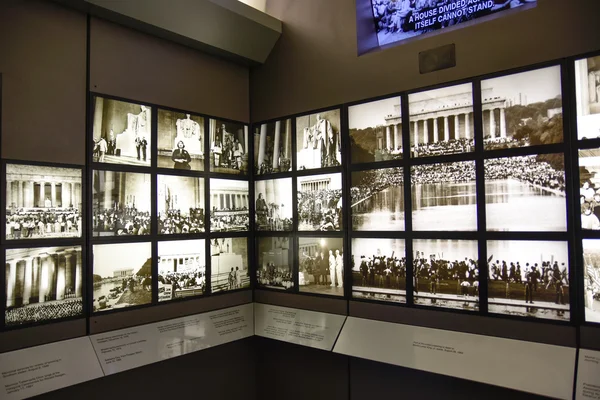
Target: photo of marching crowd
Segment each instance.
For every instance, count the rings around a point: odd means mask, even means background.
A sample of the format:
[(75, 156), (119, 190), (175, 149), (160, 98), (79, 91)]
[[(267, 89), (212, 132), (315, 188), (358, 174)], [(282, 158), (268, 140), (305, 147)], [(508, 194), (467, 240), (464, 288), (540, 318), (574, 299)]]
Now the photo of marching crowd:
[(210, 179), (210, 196), (211, 200), (210, 225), (211, 232), (226, 232), (247, 231), (249, 228), (249, 185), (248, 181), (233, 180), (227, 179)]
[(174, 169), (204, 171), (204, 117), (168, 110), (158, 109), (157, 164), (158, 168), (170, 168)]
[(150, 166), (151, 158), (151, 108), (148, 106), (94, 96), (92, 107), (94, 111), (93, 120), (93, 162), (145, 166)]
[(399, 159), (403, 158), (402, 137), (401, 97), (391, 98), (348, 107), (348, 115), (351, 155), (351, 161), (355, 164)]
[(282, 178), (284, 179), (264, 180), (256, 181), (255, 184), (256, 207), (255, 211), (256, 219), (256, 230), (261, 231), (293, 231), (293, 201), (292, 178)]
[(566, 195), (564, 158), (563, 154), (543, 154), (500, 158), (494, 159), (486, 159), (484, 163), (485, 172), (486, 216), (487, 229), (493, 231), (566, 231)]
[(152, 254), (150, 241), (143, 243), (132, 243), (97, 245), (93, 245), (93, 311), (98, 312), (142, 305), (152, 303)]
[(211, 292), (214, 293), (223, 291), (227, 291), (250, 287), (250, 278), (248, 266), (248, 259), (247, 238), (215, 238), (210, 240), (211, 250)]
[(409, 94), (410, 131), (411, 150), (414, 157), (420, 157), (437, 156), (471, 152), (475, 151), (474, 142), (473, 98), (472, 84), (469, 83)]
[(570, 316), (568, 247), (566, 242), (542, 241), (488, 241), (487, 245), (488, 291), (488, 308), (490, 313), (495, 313), (549, 319), (569, 321)]
[(583, 149), (578, 151), (579, 155), (580, 202), (581, 222), (581, 228), (585, 230), (600, 230), (600, 148), (594, 148), (592, 149)]
[(205, 293), (206, 277), (205, 240), (187, 240), (183, 241), (158, 241), (158, 298), (159, 302), (175, 299), (202, 295)]
[(351, 172), (352, 182), (350, 191), (351, 199), (352, 229), (360, 231), (400, 231), (405, 229), (403, 168), (388, 168), (382, 169)]
[(578, 139), (587, 139), (600, 138), (600, 55), (575, 61), (575, 82), (577, 113), (577, 123)]
[(600, 323), (600, 240), (587, 239), (583, 241), (583, 256), (584, 278), (584, 283), (585, 295), (584, 299), (585, 313), (585, 320), (588, 322)]
[(333, 110), (304, 116), (296, 118), (297, 169), (301, 170), (340, 166), (342, 162), (341, 135), (340, 109)]
[(266, 174), (291, 171), (292, 165), (292, 132), (291, 119), (287, 119), (270, 123), (264, 123), (254, 129), (254, 169), (256, 175), (262, 175)]
[(293, 269), (293, 250), (290, 245), (291, 238), (287, 237), (259, 237), (257, 240), (257, 252), (258, 256), (257, 275), (257, 283), (259, 287), (286, 290), (290, 290), (294, 288)]
[(205, 209), (204, 205), (205, 197), (205, 187), (203, 178), (190, 177), (166, 175), (158, 175), (157, 190), (158, 233), (166, 235), (171, 234), (193, 234), (205, 231)]
[(414, 240), (413, 245), (414, 254), (413, 261), (413, 273), (414, 303), (420, 305), (475, 311), (479, 310), (479, 287), (478, 246), (477, 241), (437, 239), (429, 239), (425, 240)]
[(151, 223), (150, 207), (151, 197), (151, 179), (150, 174), (94, 170), (92, 195), (93, 211), (92, 221), (93, 225), (93, 236), (149, 235)]
[(352, 275), (352, 297), (357, 298), (406, 303), (406, 270), (405, 241), (401, 239), (373, 239), (353, 238), (352, 243), (352, 255), (351, 259)]
[(6, 164), (6, 240), (82, 237), (82, 169), (15, 164)]
[(563, 119), (561, 77), (560, 65), (485, 80), (481, 81), (482, 117), (485, 150), (490, 150), (559, 143), (563, 143)]
[(337, 238), (299, 237), (298, 242), (299, 272), (299, 288), (301, 292), (309, 292), (313, 293), (340, 296), (344, 295), (344, 282), (343, 239)]
[(297, 177), (298, 207), (298, 213), (299, 223), (298, 230), (303, 231), (338, 231), (343, 229), (342, 206), (342, 173), (328, 174)]
[(248, 148), (248, 126), (242, 124), (210, 119), (209, 124), (210, 156), (210, 171), (215, 172), (235, 174), (246, 174), (248, 170)]

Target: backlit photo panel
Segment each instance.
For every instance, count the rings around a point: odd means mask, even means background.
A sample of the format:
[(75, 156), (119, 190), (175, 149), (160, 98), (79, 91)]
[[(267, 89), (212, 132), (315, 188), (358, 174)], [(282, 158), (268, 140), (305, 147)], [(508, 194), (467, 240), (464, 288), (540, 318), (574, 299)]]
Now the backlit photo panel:
[(352, 255), (351, 259), (352, 275), (352, 297), (362, 299), (406, 303), (406, 268), (405, 241), (401, 239), (373, 239), (353, 238), (352, 243)]
[(336, 173), (334, 174), (328, 174), (298, 177), (297, 180), (297, 200), (299, 224), (298, 225), (298, 230), (303, 231), (338, 231), (343, 229), (342, 204), (342, 173)]
[(271, 173), (286, 172), (291, 171), (292, 165), (292, 130), (291, 119), (278, 121), (269, 123), (264, 123), (256, 127), (254, 133), (254, 169), (256, 175), (262, 175)]
[(299, 290), (302, 292), (340, 296), (344, 296), (344, 263), (343, 259), (344, 253), (343, 242), (343, 238), (298, 237), (298, 244), (299, 272)]
[(241, 123), (235, 123), (213, 119), (209, 119), (210, 166), (210, 172), (216, 172), (234, 174), (248, 174), (249, 149), (248, 126)]
[(6, 240), (58, 238), (77, 238), (82, 237), (82, 174), (81, 169), (75, 168), (14, 164), (6, 164)]
[(578, 139), (591, 139), (600, 137), (600, 56), (595, 56), (575, 61), (575, 74), (577, 117), (577, 133)]
[(484, 161), (485, 177), (486, 219), (487, 229), (491, 231), (566, 231), (566, 205), (564, 159), (563, 154), (548, 154), (544, 155), (533, 155), (488, 159)]
[(255, 181), (255, 201), (256, 229), (260, 231), (289, 231), (293, 230), (293, 201), (292, 178), (282, 178), (284, 179), (266, 180)]
[(342, 162), (341, 131), (340, 110), (336, 109), (304, 116), (296, 118), (297, 169), (301, 170), (340, 166)]
[(351, 155), (351, 160), (353, 164), (401, 159), (403, 155), (402, 134), (401, 97), (394, 97), (348, 107), (348, 114)]
[(250, 287), (250, 278), (248, 266), (248, 259), (247, 238), (216, 238), (210, 239), (211, 249), (211, 287), (212, 293), (227, 291)]
[(204, 145), (204, 118), (188, 113), (184, 113), (167, 110), (159, 109), (158, 112), (157, 167), (162, 168), (169, 168), (187, 170), (203, 171), (205, 154)]
[(205, 240), (166, 241), (158, 241), (158, 296), (159, 302), (203, 295), (206, 289), (206, 271)]
[(488, 310), (492, 313), (566, 321), (570, 320), (569, 275), (568, 250), (567, 242), (547, 241), (487, 241), (488, 293)]
[(352, 185), (350, 190), (351, 198), (352, 229), (358, 231), (400, 231), (405, 229), (405, 220), (403, 174), (403, 168), (388, 168), (383, 169), (360, 171), (351, 173)]
[(560, 66), (555, 66), (484, 80), (481, 83), (482, 98), (484, 149), (489, 150), (559, 143), (563, 143), (563, 111), (562, 104), (561, 71)]
[(474, 141), (473, 98), (472, 85), (469, 83), (416, 93), (409, 95), (409, 115), (411, 150), (414, 157), (436, 156), (469, 152), (474, 151)]
[(579, 197), (581, 217), (581, 227), (585, 230), (600, 230), (600, 148), (594, 148), (592, 149), (582, 149), (578, 151), (579, 159), (579, 180), (580, 186)]
[(6, 284), (6, 300), (5, 323), (8, 327), (54, 320), (83, 315), (83, 275), (82, 246), (60, 246), (58, 247), (44, 247), (13, 249), (7, 249), (5, 262)]
[(210, 197), (211, 201), (210, 224), (210, 228), (212, 232), (224, 232), (247, 231), (249, 228), (249, 185), (248, 181), (224, 179), (210, 179)]
[(478, 241), (439, 239), (413, 240), (413, 264), (414, 302), (419, 305), (474, 311), (479, 310), (479, 279), (478, 256)]
[(205, 231), (205, 208), (204, 204), (205, 200), (205, 191), (204, 178), (190, 177), (167, 175), (158, 175), (157, 192), (158, 230), (159, 234), (191, 234), (200, 233)]
[(258, 263), (256, 272), (257, 276), (257, 283), (259, 287), (283, 290), (292, 290), (294, 286), (293, 267), (293, 250), (290, 237), (259, 237), (257, 240)]
[(411, 166), (411, 179), (413, 229), (423, 231), (475, 231), (477, 227), (476, 185), (475, 178), (475, 161), (466, 161), (462, 162), (442, 163)]
[(594, 239), (587, 239), (583, 241), (583, 258), (584, 280), (584, 294), (585, 320), (588, 322), (600, 323), (600, 240)]
[(151, 107), (133, 103), (94, 96), (92, 100), (93, 114), (93, 162), (145, 166), (150, 166), (151, 160)]

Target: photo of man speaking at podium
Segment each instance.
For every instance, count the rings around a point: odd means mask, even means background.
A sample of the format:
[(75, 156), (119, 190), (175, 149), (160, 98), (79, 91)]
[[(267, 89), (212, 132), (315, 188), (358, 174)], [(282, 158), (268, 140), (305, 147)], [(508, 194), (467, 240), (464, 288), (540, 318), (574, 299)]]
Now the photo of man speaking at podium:
[(291, 231), (293, 228), (293, 205), (292, 178), (282, 178), (284, 179), (266, 180), (255, 181), (255, 195), (258, 196), (256, 200), (256, 229), (260, 231)]
[(158, 131), (157, 146), (158, 154), (157, 163), (159, 168), (168, 168), (199, 171), (204, 171), (204, 118), (200, 116), (167, 110), (158, 109)]
[(247, 238), (215, 238), (211, 240), (211, 289), (212, 293), (234, 290), (250, 287), (250, 279), (248, 267), (248, 261)]

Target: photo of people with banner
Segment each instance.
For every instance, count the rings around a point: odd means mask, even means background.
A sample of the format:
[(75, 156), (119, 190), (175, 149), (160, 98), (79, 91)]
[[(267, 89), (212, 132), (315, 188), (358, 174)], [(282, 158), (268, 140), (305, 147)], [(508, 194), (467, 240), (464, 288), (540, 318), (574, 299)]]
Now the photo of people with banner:
[(289, 237), (258, 237), (257, 242), (258, 263), (256, 272), (257, 276), (257, 284), (259, 287), (284, 290), (290, 290), (294, 288), (293, 269), (293, 250), (290, 244), (292, 239)]
[(225, 179), (210, 179), (210, 197), (211, 201), (210, 224), (210, 228), (212, 232), (224, 232), (247, 231), (249, 228), (249, 196), (248, 181)]
[(158, 110), (157, 161), (157, 167), (162, 168), (202, 171), (204, 170), (204, 118), (192, 114), (160, 109)]
[(352, 241), (352, 254), (351, 258), (352, 276), (352, 297), (357, 298), (384, 301), (406, 303), (406, 270), (405, 241), (401, 239), (377, 239), (355, 238)]
[(475, 161), (457, 162), (416, 165), (411, 167), (411, 187), (413, 203), (412, 218), (413, 230), (432, 231), (475, 231), (477, 226), (476, 184), (475, 179)]
[(298, 230), (303, 231), (338, 231), (343, 229), (342, 204), (342, 173), (336, 173), (332, 174), (328, 174), (297, 177), (298, 215), (299, 221)]
[(281, 178), (283, 179), (265, 180), (260, 180), (255, 182), (255, 199), (256, 230), (263, 231), (293, 231), (293, 201), (292, 178)]
[(6, 164), (6, 240), (82, 237), (82, 169), (18, 164)]
[(205, 240), (166, 241), (158, 241), (158, 298), (159, 302), (176, 299), (203, 295), (205, 293), (206, 279), (206, 271)]
[(292, 165), (292, 132), (291, 119), (278, 121), (269, 123), (264, 123), (256, 127), (254, 133), (254, 170), (256, 175), (291, 171)]
[(93, 236), (149, 235), (151, 224), (150, 206), (151, 198), (150, 194), (151, 188), (151, 175), (138, 173), (94, 170), (93, 175), (92, 201), (93, 207), (92, 223), (93, 227)]
[(600, 148), (594, 148), (590, 149), (582, 149), (578, 151), (579, 159), (580, 206), (581, 216), (581, 227), (585, 230), (600, 230)]
[(472, 84), (468, 83), (415, 93), (409, 95), (410, 130), (411, 150), (415, 157), (437, 156), (471, 152), (475, 151), (474, 142), (475, 132), (474, 128)]
[(248, 266), (248, 259), (247, 238), (242, 237), (240, 238), (218, 238), (210, 239), (211, 251), (211, 289), (212, 293), (241, 289), (250, 287), (250, 278)]
[(595, 57), (586, 58), (575, 61), (575, 82), (577, 113), (577, 135), (578, 139), (589, 139), (600, 138), (600, 56), (593, 56)]
[(570, 317), (569, 285), (570, 281), (567, 242), (554, 241), (507, 241), (487, 241), (488, 295), (488, 308), (490, 313), (494, 313), (548, 319), (569, 321)]
[(205, 191), (204, 178), (189, 177), (169, 175), (158, 175), (157, 190), (158, 233), (167, 235), (170, 234), (193, 234), (205, 231), (205, 208), (204, 204), (205, 198)]
[(360, 231), (396, 231), (405, 229), (403, 168), (389, 168), (373, 170), (351, 172), (352, 184), (350, 191), (351, 197), (352, 230)]
[(484, 161), (485, 174), (486, 206), (486, 217), (487, 229), (493, 231), (566, 231), (566, 206), (564, 156), (560, 154), (544, 154), (488, 159)]
[(401, 97), (394, 97), (348, 107), (348, 115), (351, 155), (351, 162), (355, 164), (399, 159), (403, 157), (402, 137)]
[(301, 170), (340, 166), (342, 162), (340, 109), (332, 110), (304, 116), (296, 118), (297, 169)]
[(477, 241), (438, 239), (413, 240), (413, 275), (414, 303), (420, 305), (475, 311), (479, 310), (479, 287), (478, 246)]
[(343, 238), (326, 237), (299, 237), (298, 242), (299, 274), (299, 291), (304, 292), (340, 296), (344, 295), (344, 283)]
[(152, 254), (150, 241), (140, 243), (106, 244), (93, 246), (93, 312), (99, 312), (148, 304), (152, 302)]
[(585, 320), (588, 322), (600, 323), (600, 240), (594, 239), (585, 239), (583, 242), (583, 258), (584, 280), (584, 291)]
[(6, 250), (5, 266), (6, 276), (6, 299), (5, 322), (7, 327), (29, 324), (83, 315), (83, 300), (82, 295), (83, 283), (82, 246), (61, 246), (59, 247), (45, 247), (10, 249)]
[(555, 66), (484, 80), (481, 83), (482, 110), (484, 149), (489, 150), (558, 143), (563, 143), (563, 119), (561, 77), (561, 71), (560, 66)]
[(151, 160), (151, 107), (133, 103), (94, 96), (92, 100), (93, 118), (93, 144), (92, 149), (94, 162), (145, 166), (150, 166)]
[(210, 171), (215, 172), (235, 174), (247, 174), (249, 158), (248, 135), (248, 126), (240, 123), (236, 123), (212, 119), (209, 119), (210, 166)]

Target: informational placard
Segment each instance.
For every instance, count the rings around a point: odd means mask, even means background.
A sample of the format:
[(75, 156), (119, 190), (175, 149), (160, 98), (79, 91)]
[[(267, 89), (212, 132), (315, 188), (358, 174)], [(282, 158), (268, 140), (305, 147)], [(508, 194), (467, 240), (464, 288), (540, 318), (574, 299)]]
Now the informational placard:
[(253, 335), (254, 330), (252, 303), (229, 308), (126, 329), (95, 335), (90, 337), (95, 350), (105, 374), (110, 375), (134, 368), (245, 338)]
[(600, 352), (580, 348), (579, 353), (576, 400), (595, 400), (600, 399)]
[(347, 355), (480, 382), (556, 398), (570, 399), (572, 395), (576, 350), (572, 348), (427, 328), (348, 317), (333, 352)]
[(26, 349), (0, 354), (0, 399), (15, 400), (27, 398), (91, 380), (104, 376), (88, 337), (74, 339)]
[(328, 351), (331, 351), (347, 316), (324, 313), (264, 304), (255, 303), (255, 335), (264, 337)]

